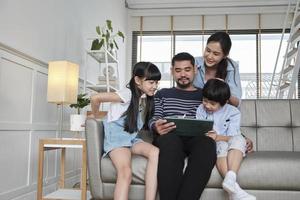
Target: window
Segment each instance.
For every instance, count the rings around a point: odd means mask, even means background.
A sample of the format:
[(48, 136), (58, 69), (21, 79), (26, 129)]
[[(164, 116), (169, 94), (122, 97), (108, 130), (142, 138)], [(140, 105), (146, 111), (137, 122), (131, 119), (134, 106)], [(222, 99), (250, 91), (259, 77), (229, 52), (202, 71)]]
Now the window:
[(246, 34), (242, 35), (238, 34), (240, 35), (232, 35), (230, 36), (232, 41), (232, 47), (230, 53), (230, 58), (231, 58), (236, 61), (239, 65), (239, 70), (241, 79), (242, 91), (242, 98), (252, 99), (256, 99), (258, 95), (257, 94), (256, 71), (257, 69), (256, 65), (257, 61), (256, 56), (256, 35), (254, 34)]
[[(171, 48), (171, 36), (166, 36), (160, 35), (162, 36), (143, 36), (142, 39), (142, 51), (141, 51), (140, 46), (141, 48), (140, 41), (140, 36), (138, 36), (137, 56), (137, 60), (140, 61), (148, 61), (152, 62), (156, 65), (157, 65), (160, 70), (162, 74), (162, 78), (160, 82), (160, 86), (158, 87), (163, 88), (170, 87), (171, 78), (170, 73), (170, 62), (172, 57)], [(142, 52), (141, 55), (140, 56), (140, 52)]]
[[(280, 53), (278, 57), (278, 60), (276, 70), (276, 75), (271, 88), (273, 90), (269, 91), (272, 77), (276, 62), (279, 47), (281, 39), (281, 34), (262, 34), (261, 37), (261, 68), (262, 90), (262, 98), (264, 98), (268, 97), (269, 92), (271, 92), (271, 97), (276, 97), (276, 91), (278, 83), (278, 81), (282, 67), (284, 59), (285, 52), (287, 46), (288, 34), (285, 34), (283, 39)], [(273, 48), (276, 47), (278, 48)]]
[[(280, 30), (276, 30), (265, 32), (263, 31), (260, 35), (261, 42), (259, 46), (257, 29), (251, 31), (236, 31), (229, 33), (232, 40), (232, 46), (229, 57), (239, 63), (239, 68), (241, 79), (243, 93), (242, 98), (250, 99), (263, 98), (267, 98), (268, 96), (273, 73), (277, 57), (278, 50), (281, 38), (281, 34)], [(144, 32), (142, 38), (142, 45), (140, 45), (140, 36), (135, 32), (132, 37), (136, 37), (136, 43), (135, 43), (137, 51), (133, 51), (133, 59), (140, 60), (150, 61), (156, 64), (160, 69), (163, 75), (160, 88), (168, 87), (172, 86), (172, 78), (170, 75), (170, 71), (172, 52), (176, 53), (183, 52), (188, 52), (194, 56), (201, 56), (206, 45), (206, 41), (212, 32), (208, 32), (203, 35), (199, 33), (191, 32), (175, 32), (173, 37), (167, 32), (150, 33)], [(270, 97), (275, 97), (279, 74), (281, 70), (286, 47), (287, 44), (288, 34), (285, 34), (283, 40), (280, 54), (278, 57), (275, 80), (274, 79)], [(140, 51), (140, 46), (142, 46), (142, 56), (139, 55)], [(260, 51), (260, 61), (259, 58), (259, 49)]]

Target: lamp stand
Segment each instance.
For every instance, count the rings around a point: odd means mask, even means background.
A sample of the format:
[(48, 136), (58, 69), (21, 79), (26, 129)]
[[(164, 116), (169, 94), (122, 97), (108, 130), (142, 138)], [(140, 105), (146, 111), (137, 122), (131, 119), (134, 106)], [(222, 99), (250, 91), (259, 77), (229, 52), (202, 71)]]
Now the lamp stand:
[(57, 104), (57, 109), (59, 109), (59, 116), (58, 120), (59, 118), (58, 125), (58, 136), (61, 140), (62, 138), (62, 134), (63, 118), (63, 103), (59, 104)]

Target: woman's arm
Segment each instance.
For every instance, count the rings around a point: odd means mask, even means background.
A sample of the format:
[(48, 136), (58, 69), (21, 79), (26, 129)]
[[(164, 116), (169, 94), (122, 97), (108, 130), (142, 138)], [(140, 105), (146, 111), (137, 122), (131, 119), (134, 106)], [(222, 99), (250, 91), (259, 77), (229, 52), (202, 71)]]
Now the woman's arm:
[(229, 99), (229, 104), (234, 105), (232, 106), (238, 107), (240, 103), (241, 100), (238, 98), (234, 96), (231, 96)]
[(107, 92), (105, 93), (98, 93), (94, 95), (91, 96), (91, 104), (92, 116), (88, 116), (90, 117), (99, 118), (100, 114), (99, 112), (100, 104), (103, 102), (122, 102), (122, 100), (118, 94), (113, 92)]
[(241, 81), (240, 78), (239, 67), (238, 63), (231, 60), (231, 61), (228, 66), (229, 69), (227, 73), (226, 81), (228, 84), (230, 88), (231, 96), (229, 100), (229, 103), (234, 106), (237, 107), (241, 104), (240, 103), (242, 95)]

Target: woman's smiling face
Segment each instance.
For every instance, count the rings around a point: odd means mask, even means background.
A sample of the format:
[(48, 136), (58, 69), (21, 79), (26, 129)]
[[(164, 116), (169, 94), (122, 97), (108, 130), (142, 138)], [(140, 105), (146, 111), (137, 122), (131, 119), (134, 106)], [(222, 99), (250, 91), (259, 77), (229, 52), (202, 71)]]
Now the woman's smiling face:
[(226, 55), (224, 55), (223, 51), (219, 42), (209, 42), (206, 47), (204, 53), (204, 61), (207, 67), (213, 67), (217, 65)]

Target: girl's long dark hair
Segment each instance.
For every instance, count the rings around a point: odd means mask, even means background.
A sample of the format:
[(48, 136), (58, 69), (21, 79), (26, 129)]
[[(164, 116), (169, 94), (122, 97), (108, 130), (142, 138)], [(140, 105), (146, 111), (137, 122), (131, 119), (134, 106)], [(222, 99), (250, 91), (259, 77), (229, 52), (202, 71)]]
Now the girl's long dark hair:
[[(138, 131), (138, 127), (137, 126), (139, 110), (140, 100), (142, 93), (142, 91), (138, 88), (136, 83), (135, 82), (135, 77), (143, 78), (146, 80), (153, 80), (157, 81), (161, 79), (161, 74), (157, 66), (150, 62), (139, 62), (134, 65), (131, 79), (127, 86), (131, 91), (132, 94), (129, 107), (128, 108), (124, 113), (123, 116), (127, 116), (125, 118), (124, 127), (124, 131), (131, 133)], [(152, 116), (154, 111), (154, 98), (153, 96), (149, 96), (147, 95), (145, 103), (145, 107), (144, 112), (145, 122), (143, 128), (144, 129), (149, 129), (147, 123), (148, 125), (148, 122)]]
[(211, 42), (218, 42), (220, 45), (225, 56), (220, 62), (217, 66), (216, 77), (216, 78), (220, 78), (224, 80), (225, 80), (227, 76), (227, 72), (228, 62), (233, 66), (234, 72), (234, 80), (236, 85), (235, 75), (236, 71), (235, 67), (231, 59), (229, 58), (228, 57), (232, 44), (231, 40), (229, 36), (226, 32), (216, 32), (209, 37), (207, 41), (207, 44)]

